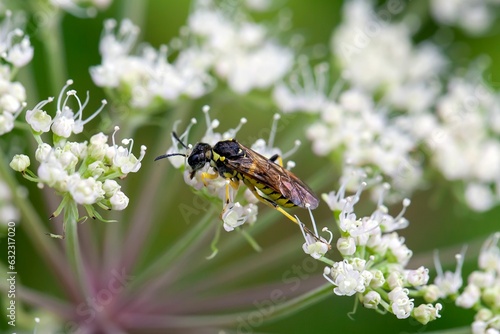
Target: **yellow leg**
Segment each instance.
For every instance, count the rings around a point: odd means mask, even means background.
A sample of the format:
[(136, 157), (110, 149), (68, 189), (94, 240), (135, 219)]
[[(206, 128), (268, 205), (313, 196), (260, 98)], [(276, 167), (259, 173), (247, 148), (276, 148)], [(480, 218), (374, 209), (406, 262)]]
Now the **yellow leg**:
[(217, 174), (211, 174), (206, 172), (202, 172), (204, 173), (201, 173), (201, 178), (204, 185), (207, 186), (207, 183), (204, 181), (207, 179), (212, 180), (217, 178), (220, 176)]
[(226, 179), (225, 198), (225, 204), (221, 213), (220, 212), (220, 217), (222, 220), (222, 217), (225, 212), (227, 207), (230, 202), (230, 198), (229, 187), (230, 186), (235, 190), (237, 190), (239, 187), (239, 181), (236, 181), (232, 179)]
[(286, 217), (293, 222), (298, 225), (301, 224), (304, 229), (305, 232), (310, 235), (315, 239), (319, 241), (321, 241), (315, 234), (302, 223), (301, 223), (294, 217), (287, 212), (281, 207), (279, 206), (274, 202), (261, 196), (257, 191), (254, 186), (250, 184), (246, 184), (247, 186), (257, 199), (265, 204), (270, 207), (273, 208), (281, 213)]

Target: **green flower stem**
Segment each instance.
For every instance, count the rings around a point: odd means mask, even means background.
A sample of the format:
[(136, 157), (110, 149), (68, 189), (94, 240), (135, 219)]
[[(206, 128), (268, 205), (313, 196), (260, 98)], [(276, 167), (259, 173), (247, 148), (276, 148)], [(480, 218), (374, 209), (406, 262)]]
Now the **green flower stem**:
[[(220, 315), (192, 316), (161, 316), (161, 319), (155, 319), (154, 324), (157, 326), (161, 325), (162, 327), (169, 328), (217, 327), (222, 326), (236, 326), (244, 323), (255, 314), (256, 310), (254, 308), (252, 311)], [(328, 297), (332, 295), (331, 288), (331, 284), (328, 283), (307, 293), (301, 295), (288, 301), (277, 305), (273, 308), (266, 309), (266, 312), (260, 312), (265, 323), (288, 317), (306, 308), (316, 304)], [(135, 322), (142, 323), (141, 319), (133, 318)], [(147, 321), (153, 322), (150, 316)], [(133, 326), (132, 323), (127, 325)]]
[(43, 8), (46, 12), (50, 12), (51, 16), (50, 19), (44, 20), (44, 24), (39, 26), (42, 43), (45, 55), (45, 66), (48, 70), (47, 76), (48, 78), (51, 94), (55, 95), (60, 91), (67, 79), (65, 55), (64, 43), (62, 35), (61, 22), (62, 15), (60, 11), (54, 8)]
[(89, 296), (91, 290), (89, 286), (81, 252), (78, 236), (78, 221), (79, 217), (77, 203), (73, 200), (69, 200), (64, 210), (64, 225), (67, 257), (74, 272), (78, 282), (81, 292), (83, 296)]
[(147, 1), (127, 0), (123, 0), (121, 3), (121, 17), (130, 19), (136, 25), (140, 27), (145, 26), (144, 22), (145, 18), (146, 7), (148, 3)]
[(167, 251), (152, 264), (147, 268), (139, 273), (131, 284), (130, 287), (130, 291), (136, 291), (139, 289), (141, 296), (145, 294), (143, 283), (146, 282), (150, 285), (153, 286), (149, 280), (163, 273), (165, 273), (166, 269), (170, 268), (173, 262), (185, 253), (189, 248), (193, 247), (193, 243), (206, 236), (206, 232), (211, 225), (215, 215), (216, 211), (212, 205), (208, 211), (204, 214), (203, 218), (180, 239), (173, 246), (169, 246)]
[(18, 226), (23, 228), (28, 237), (31, 239), (40, 256), (54, 271), (56, 276), (61, 278), (61, 282), (63, 287), (70, 296), (76, 300), (78, 295), (73, 277), (68, 270), (62, 253), (57, 249), (55, 241), (46, 235), (46, 230), (42, 221), (31, 203), (25, 198), (21, 196), (18, 190), (18, 184), (13, 174), (8, 168), (7, 160), (2, 149), (0, 149), (0, 178), (6, 182), (11, 190), (14, 204), (22, 212), (22, 224)]
[[(185, 278), (181, 279), (183, 286), (188, 286), (190, 293), (194, 294), (212, 290), (238, 280), (246, 278), (250, 275), (258, 276), (259, 275), (265, 275), (269, 273), (269, 269), (279, 263), (291, 261), (304, 254), (301, 247), (297, 247), (297, 240), (293, 237), (289, 237), (264, 250), (265, 257), (261, 253), (251, 252), (245, 257), (241, 257), (227, 265), (214, 270), (206, 266), (214, 266), (213, 262), (203, 260), (191, 265), (192, 269), (184, 273)], [(228, 254), (225, 246), (223, 251), (220, 255)], [(205, 274), (201, 276), (196, 274), (198, 272), (204, 272)], [(215, 260), (221, 260), (218, 256)], [(280, 275), (275, 277), (281, 277), (281, 273)]]

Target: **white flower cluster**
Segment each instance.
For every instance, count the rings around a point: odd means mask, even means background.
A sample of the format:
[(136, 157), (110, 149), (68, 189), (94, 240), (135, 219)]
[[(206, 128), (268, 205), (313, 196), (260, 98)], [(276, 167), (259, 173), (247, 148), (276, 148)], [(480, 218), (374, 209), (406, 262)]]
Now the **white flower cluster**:
[[(369, 0), (356, 0), (344, 4), (344, 21), (335, 31), (332, 37), (332, 51), (343, 75), (333, 86), (328, 82), (331, 75), (329, 66), (323, 63), (310, 68), (306, 58), (299, 59), (298, 71), (274, 89), (274, 98), (279, 107), (287, 112), (301, 111), (316, 114), (318, 119), (306, 132), (313, 145), (313, 150), (317, 155), (330, 156), (343, 166), (343, 178), (348, 178), (354, 170), (370, 184), (383, 178), (392, 185), (387, 201), (393, 203), (409, 195), (428, 181), (423, 178), (423, 164), (428, 163), (439, 170), (446, 179), (462, 183), (463, 193), (458, 194), (472, 210), (485, 211), (500, 203), (500, 145), (498, 138), (500, 131), (500, 97), (481, 80), (481, 66), (485, 66), (480, 61), (465, 74), (441, 79), (447, 61), (434, 45), (428, 44), (413, 46), (410, 25), (406, 21), (391, 23), (389, 18), (376, 14)], [(370, 187), (375, 199), (381, 191), (380, 187)], [(443, 88), (442, 81), (447, 82), (447, 86)]]
[[(395, 217), (391, 216), (384, 204), (384, 194), (382, 193), (378, 203), (378, 207), (370, 216), (358, 218), (354, 212), (354, 206), (359, 201), (362, 190), (366, 187), (366, 183), (362, 183), (355, 195), (345, 197), (345, 192), (347, 181), (345, 181), (338, 192), (322, 195), (324, 199), (337, 218), (337, 225), (341, 235), (336, 244), (338, 250), (343, 257), (343, 261), (333, 261), (325, 257), (327, 248), (323, 247), (322, 252), (313, 254), (307, 250), (306, 253), (330, 265), (324, 269), (324, 277), (335, 286), (334, 293), (340, 296), (351, 296), (357, 294), (365, 307), (391, 312), (400, 320), (411, 316), (423, 324), (440, 317), (439, 312), (442, 307), (439, 303), (435, 304), (422, 304), (415, 307), (415, 297), (421, 297), (426, 299), (424, 294), (429, 278), (428, 269), (423, 267), (414, 270), (405, 268), (412, 255), (412, 251), (405, 245), (405, 240), (395, 231), (407, 227), (409, 222), (402, 216), (411, 202), (406, 198), (403, 202), (403, 210)], [(383, 187), (388, 191), (388, 184)], [(306, 245), (311, 243), (306, 238)]]
[(461, 294), (456, 299), (456, 305), (463, 308), (472, 308), (477, 311), (474, 322), (472, 324), (472, 332), (475, 334), (496, 334), (500, 333), (500, 250), (499, 246), (500, 232), (497, 232), (484, 242), (478, 260), (478, 265), (479, 269), (471, 273), (468, 278), (468, 283)]
[(487, 210), (500, 202), (500, 143), (498, 139), (500, 132), (500, 97), (488, 88), (484, 82), (480, 81), (474, 82), (461, 77), (450, 80), (447, 92), (437, 101), (435, 120), (432, 121), (433, 125), (432, 135), (423, 138), (432, 151), (431, 157), (432, 161), (446, 179), (454, 181), (459, 180), (465, 183), (465, 200), (469, 207), (478, 211)]
[[(55, 216), (60, 213), (69, 198), (84, 206), (92, 217), (101, 217), (90, 205), (97, 204), (105, 209), (122, 210), (128, 206), (129, 198), (120, 190), (120, 186), (114, 179), (126, 177), (128, 173), (137, 172), (141, 166), (141, 162), (145, 155), (146, 147), (142, 145), (139, 158), (132, 154), (133, 139), (122, 139), (122, 146), (115, 143), (115, 134), (120, 129), (116, 126), (112, 138), (112, 145), (108, 145), (108, 137), (102, 133), (94, 134), (89, 141), (77, 142), (69, 141), (68, 137), (73, 133), (79, 133), (83, 131), (83, 125), (100, 112), (105, 104), (93, 115), (86, 120), (82, 121), (82, 114), (87, 101), (82, 105), (75, 91), (64, 93), (71, 81), (70, 80), (60, 93), (57, 103), (57, 111), (54, 119), (42, 108), (54, 99), (50, 98), (41, 102), (33, 109), (27, 112), (26, 118), (39, 145), (35, 153), (35, 158), (39, 164), (36, 174), (28, 169), (31, 163), (30, 158), (22, 154), (13, 157), (10, 166), (15, 170), (23, 173), (24, 177), (42, 186), (46, 185), (54, 189), (64, 197), (60, 207), (55, 211)], [(67, 105), (69, 97), (75, 97), (79, 108), (76, 113)], [(43, 141), (42, 134), (52, 130), (53, 146)]]
[[(100, 52), (102, 56), (102, 63), (91, 68), (91, 75), (97, 86), (118, 89), (120, 98), (130, 98), (130, 105), (139, 108), (154, 108), (159, 102), (175, 100), (182, 96), (197, 98), (212, 90), (216, 83), (213, 72), (223, 80), (227, 81), (230, 88), (237, 93), (245, 93), (255, 88), (268, 88), (282, 78), (293, 65), (293, 53), (270, 38), (268, 30), (263, 26), (252, 22), (242, 15), (231, 15), (216, 6), (210, 1), (198, 1), (189, 16), (187, 26), (181, 29), (181, 36), (173, 40), (170, 46), (163, 45), (157, 50), (149, 46), (144, 46), (141, 54), (133, 55), (131, 51), (137, 41), (139, 29), (128, 20), (123, 20), (119, 26), (115, 20), (106, 21), (100, 45)], [(174, 62), (168, 63), (167, 56), (173, 52), (178, 52)]]
[(479, 35), (485, 32), (494, 23), (497, 18), (498, 6), (500, 5), (500, 1), (496, 0), (456, 0), (452, 1), (442, 0), (431, 0), (431, 13), (436, 21), (443, 25), (458, 26), (471, 35)]
[(262, 25), (252, 22), (240, 12), (228, 13), (217, 7), (210, 1), (198, 1), (188, 20), (188, 31), (200, 39), (198, 50), (209, 60), (210, 66), (221, 79), (226, 80), (231, 89), (237, 93), (244, 94), (255, 88), (260, 89), (268, 88), (284, 77), (293, 66), (294, 55), (291, 49), (282, 46), (270, 38), (270, 30)]
[(100, 51), (102, 58), (102, 64), (91, 68), (90, 72), (96, 85), (113, 89), (117, 89), (121, 96), (130, 96), (130, 103), (133, 107), (142, 108), (153, 108), (157, 102), (156, 98), (167, 101), (174, 100), (183, 95), (193, 98), (199, 97), (207, 92), (212, 85), (212, 80), (206, 72), (206, 65), (202, 54), (193, 50), (185, 49), (178, 54), (174, 63), (169, 63), (167, 59), (168, 47), (162, 46), (157, 50), (150, 46), (144, 46), (142, 54), (138, 55), (131, 54), (139, 33), (139, 28), (129, 20), (123, 20), (118, 27), (115, 20), (110, 19), (105, 22), (103, 35), (100, 44)]
[[(341, 69), (342, 76), (332, 88), (329, 79), (331, 74), (328, 64), (319, 64), (312, 70), (308, 68), (307, 59), (300, 59), (298, 72), (291, 75), (287, 81), (277, 86), (274, 92), (274, 98), (279, 107), (287, 112), (302, 111), (318, 114), (319, 120), (308, 129), (308, 136), (313, 142), (313, 149), (316, 154), (339, 157), (338, 151), (342, 152), (340, 160), (347, 165), (342, 174), (347, 177), (354, 168), (364, 168), (368, 178), (376, 180), (381, 176), (393, 185), (390, 201), (399, 200), (412, 193), (421, 183), (422, 169), (415, 156), (419, 143), (415, 135), (403, 126), (424, 117), (434, 102), (441, 88), (437, 76), (447, 63), (436, 48), (430, 45), (413, 46), (410, 28), (403, 23), (389, 23), (377, 17), (369, 1), (357, 0), (344, 4), (344, 21), (335, 31), (332, 37), (332, 52)], [(342, 91), (343, 84), (349, 87)]]
[(111, 4), (112, 0), (50, 0), (50, 4), (55, 7), (60, 8), (73, 15), (79, 17), (92, 17), (96, 16), (98, 10), (103, 10), (107, 8)]
[[(343, 171), (344, 178), (350, 176), (353, 169), (361, 168), (366, 177), (374, 181), (382, 177), (393, 185), (390, 201), (409, 195), (421, 184), (422, 168), (415, 160), (413, 154), (417, 147), (417, 143), (413, 135), (396, 124), (391, 118), (387, 110), (377, 108), (371, 98), (360, 90), (352, 89), (339, 94), (338, 102), (329, 101), (329, 107), (321, 110), (320, 119), (309, 127), (306, 134), (312, 142), (314, 152), (319, 155), (329, 155), (340, 149), (342, 153), (342, 160), (347, 163)], [(372, 193), (376, 194), (380, 187), (372, 187)], [(351, 183), (348, 189), (352, 190), (356, 183)]]
[(24, 86), (21, 83), (13, 81), (13, 74), (19, 68), (24, 66), (31, 61), (33, 54), (33, 48), (30, 43), (29, 37), (25, 35), (21, 29), (15, 27), (19, 25), (11, 11), (6, 11), (5, 16), (0, 25), (0, 57), (4, 63), (0, 65), (0, 135), (10, 132), (14, 127), (14, 121), (26, 105), (26, 94)]
[[(103, 99), (101, 107), (85, 120), (83, 118), (83, 111), (89, 100), (89, 95), (87, 92), (87, 98), (83, 103), (77, 95), (75, 90), (70, 90), (66, 91), (69, 86), (73, 84), (73, 80), (68, 80), (59, 95), (57, 102), (57, 110), (53, 119), (43, 108), (48, 104), (52, 102), (54, 98), (50, 97), (46, 100), (41, 101), (32, 109), (26, 111), (26, 121), (31, 127), (33, 132), (38, 135), (51, 131), (55, 136), (56, 140), (69, 138), (72, 134), (78, 134), (82, 132), (84, 126), (98, 115), (103, 109), (107, 102)], [(77, 104), (78, 110), (74, 111), (68, 104), (72, 96)]]
[(444, 68), (446, 64), (445, 58), (435, 46), (429, 43), (414, 46), (412, 40), (412, 33), (410, 24), (403, 22), (390, 24), (391, 18), (376, 15), (372, 2), (365, 0), (357, 0), (345, 3), (342, 24), (334, 31), (331, 41), (331, 51), (339, 64), (343, 74), (343, 78), (353, 87), (358, 88), (371, 95), (377, 94), (385, 105), (397, 110), (403, 110), (411, 112), (420, 112), (428, 110), (440, 90), (438, 75)]

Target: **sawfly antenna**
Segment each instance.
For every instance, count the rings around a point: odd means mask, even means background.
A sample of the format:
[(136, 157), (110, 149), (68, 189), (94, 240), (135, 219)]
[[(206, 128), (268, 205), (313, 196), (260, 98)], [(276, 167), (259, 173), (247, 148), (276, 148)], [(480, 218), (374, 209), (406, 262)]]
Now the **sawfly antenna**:
[(189, 148), (186, 144), (185, 145), (182, 141), (178, 136), (176, 133), (177, 132), (172, 132), (173, 137), (186, 149), (190, 149)]
[[(182, 156), (187, 157), (187, 155), (182, 153), (172, 153), (170, 154), (165, 154), (157, 157), (153, 160), (156, 161), (165, 158), (173, 156)], [(177, 132), (172, 132), (173, 137), (186, 149), (189, 149), (189, 147), (181, 141), (181, 140), (176, 133)]]
[(187, 157), (187, 155), (182, 153), (173, 153), (171, 154), (167, 154), (156, 157), (154, 160), (155, 161), (165, 158), (173, 156), (182, 156)]

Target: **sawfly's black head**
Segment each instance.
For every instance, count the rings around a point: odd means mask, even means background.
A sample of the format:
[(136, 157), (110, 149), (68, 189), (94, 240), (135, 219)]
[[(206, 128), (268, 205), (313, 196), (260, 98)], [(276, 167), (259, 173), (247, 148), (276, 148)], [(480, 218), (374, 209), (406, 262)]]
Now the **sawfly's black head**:
[(189, 155), (187, 160), (189, 165), (192, 169), (191, 178), (193, 177), (195, 172), (200, 169), (204, 167), (206, 163), (212, 159), (212, 149), (211, 145), (204, 143), (197, 143)]
[[(191, 180), (197, 171), (205, 166), (205, 164), (212, 159), (212, 148), (209, 144), (203, 143), (197, 143), (192, 150), (189, 155), (182, 153), (174, 153), (162, 155), (155, 158), (155, 161), (161, 159), (173, 156), (182, 156), (187, 157), (187, 162), (193, 171), (190, 174)], [(172, 135), (185, 149), (189, 150), (188, 146), (182, 142), (175, 132), (173, 132)]]

